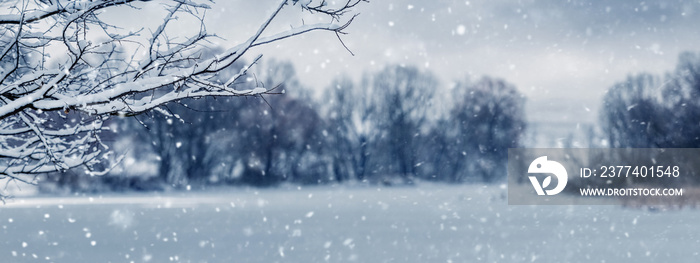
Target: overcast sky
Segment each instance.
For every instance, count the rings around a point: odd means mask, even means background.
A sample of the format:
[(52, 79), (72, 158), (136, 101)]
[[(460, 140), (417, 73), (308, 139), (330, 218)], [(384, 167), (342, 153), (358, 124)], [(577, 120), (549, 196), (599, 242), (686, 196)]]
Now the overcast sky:
[[(429, 1), (374, 0), (357, 8), (361, 14), (347, 31), (343, 39), (356, 56), (350, 55), (337, 40), (334, 35), (327, 32), (318, 32), (253, 51), (251, 54), (264, 53), (269, 58), (290, 59), (297, 68), (302, 82), (316, 88), (326, 87), (335, 76), (346, 74), (358, 79), (363, 72), (379, 70), (388, 64), (414, 65), (436, 72), (446, 88), (454, 81), (486, 75), (503, 78), (517, 86), (527, 97), (527, 115), (530, 120), (538, 122), (589, 123), (597, 121), (601, 98), (607, 88), (632, 73), (647, 72), (659, 74), (673, 69), (679, 53), (683, 51), (698, 51), (700, 42), (700, 1), (610, 1), (596, 0), (574, 1), (554, 0), (534, 1), (530, 0), (512, 1)], [(265, 17), (278, 4), (276, 0), (242, 1), (218, 1), (207, 14), (208, 31), (216, 33), (227, 39), (226, 45), (232, 45), (250, 35)], [(280, 30), (299, 25), (298, 9), (288, 8), (287, 13), (271, 29)], [(304, 23), (314, 22), (313, 17), (305, 14)]]

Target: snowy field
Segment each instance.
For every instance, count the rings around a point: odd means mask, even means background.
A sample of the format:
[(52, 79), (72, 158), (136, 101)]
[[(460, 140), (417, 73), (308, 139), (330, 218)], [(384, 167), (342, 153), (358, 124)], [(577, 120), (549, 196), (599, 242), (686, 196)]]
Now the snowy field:
[(369, 187), (314, 187), (278, 189), (219, 189), (212, 192), (163, 193), (155, 195), (121, 195), (73, 197), (22, 197), (0, 207), (0, 262), (338, 262), (700, 262), (700, 211), (688, 210), (660, 212), (651, 212), (611, 206), (507, 206), (504, 186), (452, 186), (425, 184), (418, 187), (373, 188)]

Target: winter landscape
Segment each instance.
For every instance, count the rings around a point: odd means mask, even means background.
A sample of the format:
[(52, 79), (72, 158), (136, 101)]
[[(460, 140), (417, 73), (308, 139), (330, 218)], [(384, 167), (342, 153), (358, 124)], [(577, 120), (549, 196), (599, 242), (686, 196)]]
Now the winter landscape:
[[(542, 167), (533, 160), (509, 160), (509, 148), (605, 149), (576, 160), (586, 162), (620, 160), (606, 156), (608, 148), (635, 149), (700, 148), (700, 35), (695, 31), (700, 19), (700, 1), (454, 1), (278, 0), (250, 1), (164, 0), (28, 0), (0, 2), (0, 253), (0, 262), (699, 262), (700, 170), (695, 154), (675, 156), (661, 169), (659, 155), (634, 157), (650, 161), (644, 176), (569, 180), (569, 188), (558, 195), (560, 205), (513, 205), (508, 190), (519, 189), (536, 197), (568, 183), (560, 177), (538, 181), (523, 174)], [(614, 199), (606, 205), (586, 205), (573, 188), (683, 187), (685, 195), (661, 202), (653, 198)], [(511, 172), (512, 162), (531, 167), (520, 174)]]

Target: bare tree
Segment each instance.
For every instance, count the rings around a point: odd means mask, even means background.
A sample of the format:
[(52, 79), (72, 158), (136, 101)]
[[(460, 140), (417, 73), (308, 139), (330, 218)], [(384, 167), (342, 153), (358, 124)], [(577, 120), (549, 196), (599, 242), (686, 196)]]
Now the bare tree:
[[(170, 114), (160, 106), (170, 102), (207, 96), (252, 96), (267, 93), (267, 89), (261, 87), (241, 90), (235, 88), (244, 80), (249, 68), (259, 60), (259, 55), (236, 74), (227, 77), (225, 81), (218, 81), (217, 73), (239, 60), (253, 48), (312, 31), (330, 31), (340, 36), (353, 19), (352, 8), (364, 0), (347, 0), (335, 6), (325, 1), (311, 1), (281, 0), (253, 34), (243, 42), (206, 60), (200, 55), (214, 35), (206, 30), (203, 17), (210, 1), (178, 0), (162, 1), (166, 14), (161, 23), (150, 32), (140, 31), (132, 32), (104, 21), (102, 13), (122, 7), (140, 8), (146, 0), (26, 0), (22, 1), (3, 1), (0, 5), (3, 11), (0, 15), (0, 132), (0, 178), (27, 183), (35, 182), (37, 174), (65, 170), (84, 165), (92, 169), (109, 149), (100, 139), (106, 120), (111, 116), (134, 116), (145, 111), (156, 110), (165, 115)], [(299, 18), (300, 25), (282, 32), (270, 32), (269, 26), (286, 7), (295, 12), (307, 12), (328, 18), (329, 24), (306, 24)], [(191, 17), (199, 22), (199, 31), (185, 37), (171, 37), (166, 33), (169, 28), (178, 27), (178, 18)]]
[(353, 179), (361, 181), (366, 179), (371, 150), (374, 146), (373, 133), (376, 129), (373, 122), (377, 107), (377, 103), (373, 102), (374, 94), (372, 90), (363, 85), (363, 89), (359, 90), (349, 77), (344, 76), (334, 80), (325, 95), (327, 109), (326, 116), (328, 122), (330, 135), (326, 140), (333, 159), (333, 172), (337, 182)]
[(428, 127), (428, 111), (432, 105), (433, 92), (439, 85), (437, 78), (430, 71), (421, 71), (415, 67), (389, 66), (375, 74), (369, 84), (376, 94), (377, 112), (373, 117), (377, 127), (380, 131), (381, 147), (386, 147), (385, 158), (385, 169), (388, 173), (399, 174), (404, 183), (410, 183), (413, 177), (418, 174), (418, 168), (421, 164), (418, 155), (420, 145), (419, 140), (422, 131)]
[(664, 124), (668, 118), (669, 113), (665, 112), (658, 95), (657, 87), (661, 86), (659, 78), (649, 74), (640, 74), (635, 76), (629, 76), (626, 81), (615, 84), (607, 91), (603, 101), (605, 106), (602, 111), (602, 118), (603, 128), (611, 147), (617, 148), (630, 147), (647, 148), (660, 147), (665, 139)]
[(526, 125), (524, 111), (525, 98), (515, 87), (501, 79), (484, 77), (475, 83), (463, 82), (458, 83), (455, 89), (457, 93), (462, 93), (461, 97), (457, 97), (457, 103), (450, 112), (451, 127), (448, 128), (448, 133), (452, 140), (449, 153), (453, 163), (450, 181), (459, 182), (465, 180), (467, 175), (478, 176), (485, 182), (493, 182), (505, 175), (508, 148), (518, 147)]

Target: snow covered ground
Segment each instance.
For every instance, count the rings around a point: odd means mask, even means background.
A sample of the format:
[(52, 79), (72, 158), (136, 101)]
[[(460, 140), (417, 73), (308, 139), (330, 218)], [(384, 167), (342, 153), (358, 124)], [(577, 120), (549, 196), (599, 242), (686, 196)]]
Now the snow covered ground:
[(463, 185), (457, 186), (423, 184), (418, 187), (375, 188), (354, 186), (269, 189), (251, 189), (231, 188), (200, 192), (72, 197), (22, 197), (0, 207), (0, 262), (332, 262), (671, 262), (700, 262), (700, 256), (700, 211), (690, 210), (660, 212), (626, 209), (614, 206), (507, 206), (504, 186)]

